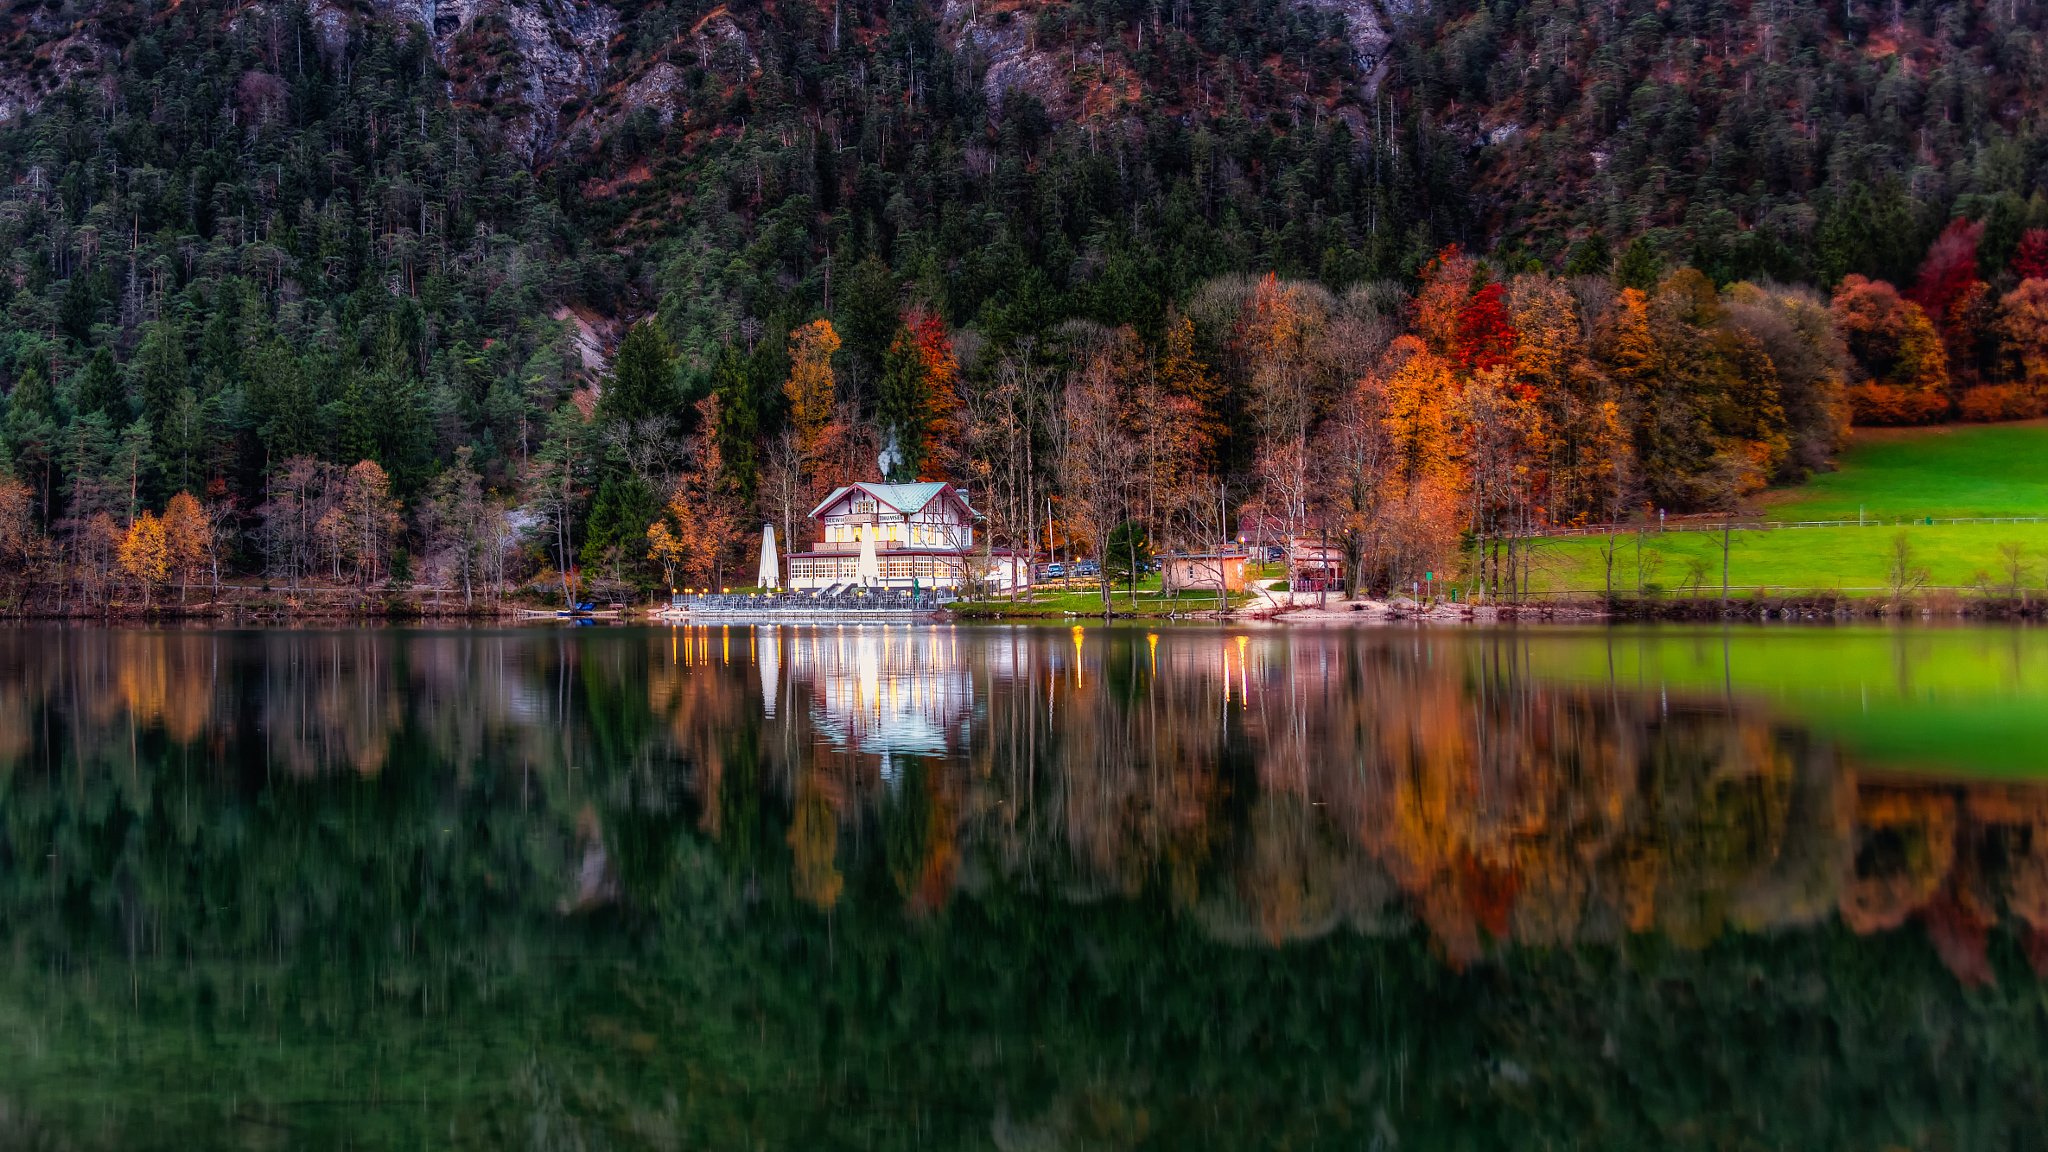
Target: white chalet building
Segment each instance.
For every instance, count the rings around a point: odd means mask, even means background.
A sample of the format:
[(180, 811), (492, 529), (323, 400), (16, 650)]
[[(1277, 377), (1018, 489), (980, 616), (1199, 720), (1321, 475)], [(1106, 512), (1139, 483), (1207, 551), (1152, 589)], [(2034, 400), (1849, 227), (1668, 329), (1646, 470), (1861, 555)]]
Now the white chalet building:
[[(1023, 565), (1006, 550), (977, 553), (974, 527), (981, 517), (968, 503), (965, 491), (937, 481), (905, 484), (858, 483), (837, 489), (810, 514), (818, 529), (811, 550), (788, 556), (788, 587), (799, 592), (841, 586), (866, 586), (896, 589), (959, 589), (983, 563), (989, 566), (984, 578), (996, 588), (1007, 588), (1012, 580), (1024, 576)], [(861, 570), (863, 543), (873, 539), (874, 571), (866, 575)]]

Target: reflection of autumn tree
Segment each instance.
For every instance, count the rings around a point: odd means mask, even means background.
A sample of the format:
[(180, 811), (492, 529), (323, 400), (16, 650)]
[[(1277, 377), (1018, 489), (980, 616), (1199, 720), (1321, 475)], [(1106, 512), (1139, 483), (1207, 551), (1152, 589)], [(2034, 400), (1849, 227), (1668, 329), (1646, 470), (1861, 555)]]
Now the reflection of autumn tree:
[(1953, 798), (1940, 792), (1875, 789), (1863, 793), (1858, 810), (1854, 871), (1841, 896), (1840, 911), (1845, 923), (1859, 933), (1896, 929), (1932, 898), (1947, 876), (1954, 861), (1958, 817)]
[(787, 838), (792, 855), (793, 887), (798, 898), (822, 910), (828, 910), (838, 903), (845, 880), (837, 868), (838, 842), (838, 816), (831, 798), (832, 789), (828, 780), (820, 774), (808, 771), (799, 776)]

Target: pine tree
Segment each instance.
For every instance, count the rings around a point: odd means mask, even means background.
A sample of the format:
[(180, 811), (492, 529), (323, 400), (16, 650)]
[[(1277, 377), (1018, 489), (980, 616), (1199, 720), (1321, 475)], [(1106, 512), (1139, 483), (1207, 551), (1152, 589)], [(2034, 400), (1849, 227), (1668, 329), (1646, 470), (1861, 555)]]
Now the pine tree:
[(925, 360), (911, 331), (901, 327), (889, 346), (879, 384), (877, 420), (886, 438), (892, 438), (896, 446), (898, 463), (894, 471), (882, 479), (892, 482), (912, 481), (921, 473), (929, 447), (928, 436), (931, 396)]
[(614, 358), (612, 374), (605, 383), (597, 415), (601, 423), (632, 422), (653, 416), (674, 417), (680, 399), (676, 377), (677, 354), (659, 317), (651, 317), (634, 325), (622, 340)]
[(111, 421), (124, 424), (133, 416), (119, 370), (109, 349), (103, 347), (95, 350), (74, 378), (71, 406), (75, 413), (104, 412)]
[(36, 492), (41, 519), (47, 524), (51, 515), (52, 489), (60, 434), (52, 393), (39, 367), (32, 363), (23, 370), (7, 400), (5, 417), (0, 422), (0, 443), (14, 473)]
[(183, 343), (183, 336), (175, 322), (163, 319), (148, 326), (130, 368), (140, 416), (154, 433), (160, 431), (168, 419), (179, 392), (191, 384)]

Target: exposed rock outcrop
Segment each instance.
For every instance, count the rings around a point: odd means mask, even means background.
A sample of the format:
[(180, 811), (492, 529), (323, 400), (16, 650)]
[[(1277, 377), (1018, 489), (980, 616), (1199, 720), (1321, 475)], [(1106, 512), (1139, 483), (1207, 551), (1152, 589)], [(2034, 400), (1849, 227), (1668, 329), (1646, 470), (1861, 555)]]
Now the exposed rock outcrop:
[(0, 69), (0, 124), (7, 124), (40, 108), (43, 100), (76, 79), (102, 73), (114, 63), (117, 54), (83, 24), (43, 28), (48, 11), (37, 7), (30, 16), (31, 30), (51, 37), (34, 49), (28, 67)]
[[(1142, 97), (1143, 85), (1124, 58), (1126, 45), (1115, 37), (1102, 42), (1048, 44), (1039, 40), (1038, 17), (1044, 10), (1065, 6), (1065, 0), (946, 0), (940, 17), (943, 42), (956, 54), (965, 53), (982, 71), (982, 91), (991, 108), (1000, 113), (1006, 96), (1018, 92), (1031, 94), (1055, 120), (1104, 118)], [(1391, 38), (1382, 6), (1374, 0), (1290, 0), (1299, 8), (1341, 17), (1353, 54), (1359, 88), (1349, 95), (1372, 97), (1381, 81)]]
[(620, 28), (616, 11), (594, 0), (376, 0), (381, 14), (419, 24), (431, 32), (437, 55), (450, 77), (451, 96), (496, 109), (509, 145), (529, 160), (545, 156), (563, 136), (563, 105), (592, 97), (605, 85), (610, 41)]
[(1297, 7), (1321, 13), (1336, 14), (1344, 18), (1347, 37), (1353, 49), (1355, 65), (1362, 79), (1363, 94), (1369, 97), (1376, 94), (1386, 70), (1387, 49), (1392, 40), (1380, 7), (1371, 0), (1291, 0)]
[(1035, 13), (1046, 4), (1041, 0), (947, 0), (941, 15), (941, 32), (953, 52), (969, 52), (984, 69), (982, 91), (991, 109), (1000, 112), (1004, 98), (1013, 92), (1028, 92), (1056, 119), (1069, 119), (1079, 110), (1069, 94), (1067, 52), (1040, 49), (1035, 34)]

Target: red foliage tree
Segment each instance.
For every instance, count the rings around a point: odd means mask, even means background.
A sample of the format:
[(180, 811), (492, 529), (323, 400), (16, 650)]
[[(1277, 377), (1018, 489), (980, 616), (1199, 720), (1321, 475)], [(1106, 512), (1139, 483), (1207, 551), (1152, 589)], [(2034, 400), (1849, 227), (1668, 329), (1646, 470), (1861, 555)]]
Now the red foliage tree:
[(1469, 373), (1512, 364), (1516, 333), (1505, 304), (1503, 287), (1497, 283), (1489, 283), (1472, 293), (1458, 312), (1456, 322), (1455, 360), (1462, 372)]
[(1958, 218), (1951, 222), (1931, 245), (1920, 267), (1915, 283), (1906, 296), (1919, 305), (1938, 326), (1942, 325), (1956, 300), (1979, 280), (1976, 253), (1983, 229), (1983, 224)]
[(2048, 279), (2048, 229), (2034, 228), (2024, 232), (2013, 256), (2009, 262), (2009, 268), (2019, 280), (2036, 279)]

